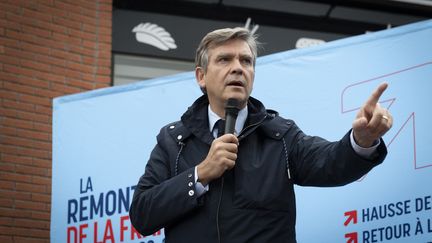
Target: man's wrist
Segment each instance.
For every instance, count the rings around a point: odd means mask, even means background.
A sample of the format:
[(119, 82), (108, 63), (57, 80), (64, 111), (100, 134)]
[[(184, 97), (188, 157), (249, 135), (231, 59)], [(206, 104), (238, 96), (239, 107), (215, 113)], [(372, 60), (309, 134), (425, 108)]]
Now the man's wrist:
[(380, 145), (380, 141), (379, 139), (373, 142), (371, 147), (363, 147), (356, 142), (353, 133), (353, 131), (351, 131), (350, 135), (350, 139), (351, 145), (354, 151), (360, 156), (367, 159), (371, 159), (376, 151), (378, 146)]

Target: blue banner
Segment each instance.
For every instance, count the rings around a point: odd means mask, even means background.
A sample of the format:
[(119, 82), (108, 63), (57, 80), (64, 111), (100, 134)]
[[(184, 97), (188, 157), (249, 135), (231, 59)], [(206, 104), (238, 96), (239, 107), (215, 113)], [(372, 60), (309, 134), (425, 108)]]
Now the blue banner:
[[(381, 106), (387, 107), (394, 117), (393, 127), (384, 137), (389, 153), (384, 163), (359, 180), (344, 187), (328, 188), (296, 187), (297, 205), (297, 242), (432, 242), (432, 155), (429, 149), (432, 142), (431, 124), (432, 84), (432, 20), (331, 42), (312, 48), (288, 51), (258, 58), (253, 96), (259, 99), (270, 109), (278, 110), (282, 116), (293, 119), (306, 133), (323, 137), (329, 140), (338, 140), (349, 130), (358, 109), (380, 83), (387, 82), (389, 87), (380, 99)], [(164, 242), (163, 230), (151, 236), (141, 237), (132, 227), (129, 220), (128, 211), (136, 183), (144, 171), (150, 152), (156, 143), (156, 136), (162, 126), (178, 119), (191, 103), (201, 94), (193, 73), (189, 72), (128, 85), (97, 90), (55, 99), (53, 107), (53, 162), (51, 228), (51, 242), (132, 242), (149, 243)]]

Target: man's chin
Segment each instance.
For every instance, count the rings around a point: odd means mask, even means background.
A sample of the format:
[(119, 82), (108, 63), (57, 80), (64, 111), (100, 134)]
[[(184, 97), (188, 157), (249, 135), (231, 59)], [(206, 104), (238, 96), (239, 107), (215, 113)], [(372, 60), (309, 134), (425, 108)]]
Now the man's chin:
[(250, 96), (248, 96), (244, 94), (231, 94), (226, 96), (226, 100), (230, 99), (234, 99), (238, 100), (239, 104), (242, 105), (246, 103), (249, 97)]

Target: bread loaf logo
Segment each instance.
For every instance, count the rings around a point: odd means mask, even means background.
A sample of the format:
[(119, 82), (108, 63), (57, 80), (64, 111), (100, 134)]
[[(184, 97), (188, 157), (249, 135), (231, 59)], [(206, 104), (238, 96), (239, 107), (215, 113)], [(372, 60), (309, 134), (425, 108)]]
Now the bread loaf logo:
[(155, 47), (161, 50), (166, 51), (177, 48), (175, 41), (171, 36), (171, 34), (164, 29), (164, 28), (152, 23), (141, 23), (134, 27), (132, 31), (135, 33), (136, 40), (141, 43), (147, 44)]

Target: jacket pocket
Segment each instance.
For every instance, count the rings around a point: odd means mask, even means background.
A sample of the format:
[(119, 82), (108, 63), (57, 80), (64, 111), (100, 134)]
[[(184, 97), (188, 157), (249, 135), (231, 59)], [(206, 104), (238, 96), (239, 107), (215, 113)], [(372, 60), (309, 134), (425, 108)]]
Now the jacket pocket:
[[(288, 179), (285, 156), (282, 148), (275, 150), (273, 146), (272, 151), (256, 151), (246, 156), (247, 160), (244, 159), (236, 163), (234, 188), (233, 197), (233, 203), (235, 208), (256, 209), (284, 211), (291, 211), (295, 206), (295, 196), (292, 181)], [(253, 157), (253, 154), (258, 155)]]

